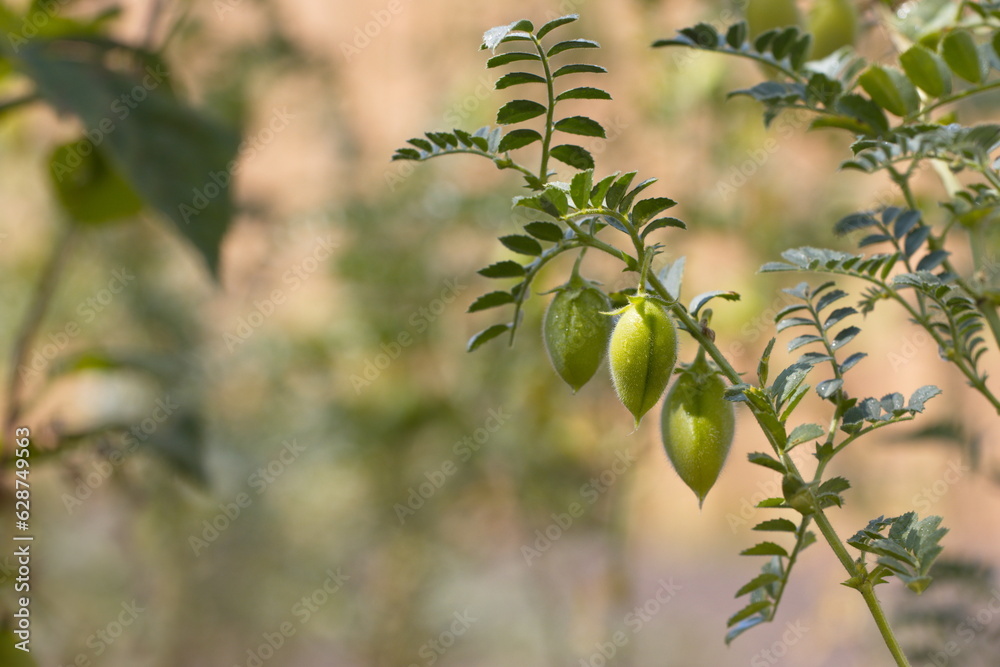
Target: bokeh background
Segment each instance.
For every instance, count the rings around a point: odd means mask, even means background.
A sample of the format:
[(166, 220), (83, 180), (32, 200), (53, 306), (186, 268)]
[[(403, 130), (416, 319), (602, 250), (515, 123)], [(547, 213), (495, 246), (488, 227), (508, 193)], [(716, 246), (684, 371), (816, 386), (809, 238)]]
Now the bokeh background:
[[(518, 180), (471, 156), (415, 164), (388, 161), (394, 149), (423, 131), (486, 126), (509, 95), (495, 91), (478, 47), (485, 28), (579, 11), (582, 20), (564, 30), (603, 44), (588, 56), (611, 71), (598, 82), (615, 100), (584, 105), (610, 132), (607, 140), (586, 141), (603, 173), (633, 170), (662, 179), (650, 192), (676, 199), (689, 231), (661, 231), (668, 261), (687, 256), (686, 298), (711, 289), (736, 289), (744, 298), (715, 307), (718, 339), (738, 370), (753, 371), (796, 276), (754, 273), (786, 247), (809, 244), (849, 249), (830, 229), (842, 215), (894, 199), (887, 182), (835, 169), (848, 154), (849, 137), (835, 132), (807, 133), (805, 119), (786, 117), (765, 130), (756, 103), (725, 94), (760, 77), (753, 65), (682, 50), (651, 50), (648, 44), (698, 20), (727, 24), (739, 16), (736, 3), (580, 0), (473, 3), (454, 0), (218, 0), (162, 3), (169, 18), (187, 17), (166, 51), (180, 86), (201, 106), (245, 128), (236, 192), (239, 214), (223, 246), (221, 279), (215, 285), (197, 255), (159, 220), (96, 229), (77, 236), (38, 341), (40, 371), (26, 383), (31, 409), (26, 419), (40, 448), (59, 446), (61, 454), (34, 461), (34, 654), (37, 664), (149, 667), (474, 665), (797, 666), (887, 665), (890, 659), (857, 593), (839, 585), (846, 575), (823, 543), (806, 550), (776, 620), (724, 646), (725, 619), (741, 606), (732, 595), (762, 564), (737, 552), (759, 541), (750, 528), (765, 517), (752, 503), (778, 492), (777, 477), (745, 459), (768, 446), (743, 411), (729, 464), (703, 507), (669, 468), (653, 416), (637, 430), (614, 396), (605, 369), (575, 397), (550, 369), (537, 331), (547, 296), (532, 300), (514, 348), (496, 340), (470, 356), (464, 343), (495, 316), (464, 311), (490, 285), (474, 271), (509, 255), (494, 237), (517, 231), (525, 219), (509, 210)], [(943, 515), (950, 574), (918, 600), (896, 583), (878, 589), (901, 636), (922, 664), (995, 665), (1000, 651), (1000, 614), (984, 613), (1000, 586), (989, 570), (1000, 563), (999, 421), (938, 358), (934, 343), (888, 307), (869, 315), (854, 346), (871, 354), (849, 378), (853, 393), (878, 396), (935, 382), (945, 390), (918, 423), (886, 429), (839, 457), (830, 471), (852, 480), (845, 508), (830, 517), (844, 538), (873, 518), (912, 510)], [(0, 261), (3, 267), (0, 344), (6, 356), (62, 225), (45, 177), (47, 155), (81, 128), (39, 107), (0, 124)], [(125, 2), (114, 32), (123, 39), (143, 40), (153, 2)], [(630, 286), (635, 278), (594, 257), (585, 272), (614, 290)], [(860, 45), (873, 58), (886, 53), (886, 36), (871, 28)], [(961, 424), (961, 434), (916, 438), (919, 426)], [(570, 265), (557, 263), (541, 278), (539, 292), (562, 282)], [(13, 600), (11, 559), (0, 555), (5, 605)], [(941, 190), (928, 172), (920, 196), (931, 203)], [(960, 623), (978, 613), (982, 625), (967, 642)], [(801, 421), (823, 420), (816, 401), (802, 412)], [(73, 2), (66, 11), (90, 11), (106, 3)], [(967, 113), (990, 114), (991, 99)], [(81, 333), (59, 338), (73, 322)], [(949, 641), (960, 649), (941, 658)]]

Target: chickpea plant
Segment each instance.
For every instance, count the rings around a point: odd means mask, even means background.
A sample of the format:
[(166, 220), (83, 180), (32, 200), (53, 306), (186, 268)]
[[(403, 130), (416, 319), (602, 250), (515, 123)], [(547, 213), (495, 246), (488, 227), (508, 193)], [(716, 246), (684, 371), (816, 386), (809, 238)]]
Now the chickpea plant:
[[(836, 234), (867, 230), (859, 246), (883, 246), (887, 250), (870, 255), (807, 247), (791, 249), (760, 270), (806, 272), (823, 276), (818, 285), (804, 282), (784, 290), (794, 301), (776, 316), (776, 331), (789, 351), (802, 350), (797, 360), (784, 368), (771, 368), (772, 338), (752, 376), (738, 372), (715, 345), (709, 302), (740, 299), (735, 291), (712, 291), (681, 303), (684, 257), (653, 271), (653, 260), (685, 222), (663, 214), (676, 204), (667, 197), (640, 198), (656, 179), (636, 180), (637, 172), (600, 174), (589, 151), (574, 143), (559, 143), (565, 136), (605, 137), (604, 127), (587, 116), (560, 114), (565, 100), (610, 100), (604, 89), (572, 83), (579, 77), (606, 74), (605, 68), (568, 58), (600, 46), (585, 38), (555, 38), (579, 17), (564, 15), (537, 28), (527, 19), (487, 30), (481, 48), (490, 52), (487, 68), (518, 66), (497, 79), (496, 89), (518, 88), (535, 94), (505, 102), (496, 114), (499, 127), (427, 133), (396, 152), (392, 159), (421, 161), (452, 154), (475, 154), (521, 176), (528, 192), (512, 202), (537, 214), (521, 233), (499, 237), (501, 244), (524, 260), (507, 259), (479, 270), (485, 278), (514, 281), (513, 286), (488, 292), (471, 303), (470, 312), (509, 307), (511, 316), (472, 337), (469, 351), (505, 334), (513, 342), (532, 283), (546, 265), (566, 252), (576, 256), (569, 282), (556, 289), (543, 323), (543, 338), (554, 368), (575, 392), (593, 376), (606, 352), (617, 396), (638, 424), (672, 385), (661, 407), (662, 440), (672, 465), (702, 503), (717, 478), (733, 442), (737, 403), (750, 410), (772, 451), (752, 453), (748, 460), (781, 476), (782, 495), (758, 503), (776, 514), (753, 528), (774, 536), (741, 552), (765, 559), (761, 571), (735, 593), (746, 602), (727, 621), (726, 643), (757, 625), (774, 620), (794, 568), (804, 550), (822, 536), (847, 572), (844, 584), (859, 591), (897, 665), (909, 665), (874, 589), (894, 577), (918, 594), (927, 588), (945, 531), (938, 516), (919, 517), (913, 512), (873, 519), (845, 542), (835, 531), (826, 514), (843, 503), (849, 480), (825, 474), (832, 460), (849, 445), (876, 430), (913, 419), (940, 390), (933, 385), (878, 397), (853, 396), (846, 376), (867, 354), (848, 350), (860, 333), (859, 318), (885, 300), (897, 304), (938, 343), (940, 352), (999, 413), (1000, 403), (988, 386), (982, 362), (990, 338), (1000, 342), (999, 293), (989, 272), (988, 242), (1000, 211), (1000, 177), (993, 156), (1000, 145), (1000, 125), (964, 126), (934, 113), (944, 106), (1000, 85), (987, 74), (1000, 66), (1000, 6), (986, 3), (947, 3), (950, 21), (924, 16), (906, 22), (882, 11), (900, 46), (899, 66), (865, 62), (849, 48), (858, 22), (850, 3), (819, 0), (808, 18), (832, 47), (822, 60), (810, 60), (813, 42), (792, 2), (777, 19), (757, 0), (748, 7), (755, 29), (740, 21), (722, 33), (703, 23), (653, 46), (692, 48), (758, 61), (770, 80), (731, 95), (747, 95), (763, 103), (765, 124), (791, 109), (815, 113), (814, 128), (839, 128), (854, 134), (853, 157), (840, 168), (888, 173), (901, 192), (899, 205), (851, 214), (835, 224)], [(581, 273), (587, 250), (609, 254), (637, 275), (635, 286), (613, 301)], [(934, 213), (921, 209), (909, 184), (917, 168), (929, 160), (949, 187), (949, 199)], [(949, 242), (962, 230), (978, 264), (965, 276), (950, 263)], [(810, 390), (822, 399), (830, 414), (825, 424), (801, 423), (795, 411)], [(698, 345), (692, 362), (677, 364), (678, 335), (690, 336)], [(804, 472), (789, 454), (803, 445), (811, 447), (817, 465)], [(538, 168), (530, 168), (514, 157), (525, 147), (541, 148)], [(866, 287), (853, 306), (838, 281), (861, 281)], [(571, 168), (568, 181), (555, 180), (554, 160)], [(952, 175), (970, 171), (982, 181), (961, 186)]]

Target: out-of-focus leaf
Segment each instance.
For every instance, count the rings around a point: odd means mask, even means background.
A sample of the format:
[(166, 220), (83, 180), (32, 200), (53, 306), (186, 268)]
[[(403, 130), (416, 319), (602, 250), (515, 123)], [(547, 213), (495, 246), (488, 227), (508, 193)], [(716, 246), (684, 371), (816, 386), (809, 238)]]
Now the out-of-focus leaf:
[(143, 207), (143, 201), (118, 170), (88, 138), (56, 147), (49, 160), (49, 173), (59, 202), (74, 222), (85, 224), (97, 224), (119, 220), (137, 215)]
[[(110, 69), (105, 63), (112, 46), (81, 40), (32, 41), (18, 52), (23, 71), (34, 80), (38, 92), (60, 110), (80, 117), (92, 139), (145, 201), (166, 216), (201, 253), (214, 274), (217, 270), (220, 243), (232, 219), (233, 209), (230, 194), (233, 162), (240, 142), (237, 132), (184, 104), (169, 92), (168, 73), (150, 66), (139, 74)], [(291, 115), (283, 114), (283, 122), (290, 122)]]

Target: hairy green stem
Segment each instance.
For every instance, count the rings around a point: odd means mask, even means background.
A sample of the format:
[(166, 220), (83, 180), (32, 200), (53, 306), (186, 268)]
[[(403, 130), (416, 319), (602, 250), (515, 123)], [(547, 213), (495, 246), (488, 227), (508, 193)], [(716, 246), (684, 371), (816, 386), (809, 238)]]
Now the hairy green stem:
[[(910, 663), (906, 657), (887, 619), (870, 580), (865, 580), (858, 588), (867, 605), (887, 647), (895, 660), (898, 667), (910, 667)], [(833, 550), (838, 559), (852, 577), (858, 575), (858, 567), (850, 556), (829, 520), (820, 510), (813, 515), (814, 520)]]
[(910, 667), (910, 664), (890, 625), (882, 607), (874, 591), (874, 585), (870, 582), (865, 582), (859, 589), (891, 654), (899, 667)]
[[(827, 465), (838, 453), (859, 438), (881, 428), (906, 421), (911, 421), (915, 418), (912, 416), (898, 417), (894, 421), (888, 422), (880, 422), (864, 428), (850, 435), (838, 444), (834, 448), (830, 456), (820, 461), (816, 469), (814, 476), (814, 482), (820, 481)], [(831, 429), (831, 437), (827, 440), (832, 445), (835, 434), (835, 429)]]
[(911, 114), (904, 119), (904, 122), (912, 122), (938, 108), (993, 89), (1000, 88), (1000, 81), (996, 81), (956, 93), (952, 95), (941, 98), (936, 102), (929, 105)]
[[(899, 187), (902, 192), (907, 205), (912, 210), (919, 210), (916, 199), (909, 184), (909, 179), (912, 173), (910, 170), (905, 174), (901, 174), (894, 166), (890, 165), (886, 168), (893, 182)], [(926, 317), (927, 310), (926, 301), (922, 294), (917, 293), (916, 297), (920, 312), (923, 317)], [(905, 265), (908, 271), (913, 272), (908, 258), (904, 253)], [(897, 241), (893, 240), (898, 251), (900, 249)]]
[[(734, 384), (742, 383), (742, 377), (732, 366), (715, 344), (681, 304), (674, 300), (657, 276), (652, 271), (647, 278), (649, 287), (668, 304), (672, 313), (717, 365), (723, 374)], [(911, 667), (886, 619), (880, 603), (868, 583), (868, 589), (860, 588), (861, 592), (889, 650), (895, 659), (898, 667)], [(809, 516), (815, 521), (821, 532), (850, 577), (857, 576), (857, 569), (844, 544), (837, 535), (821, 508)], [(748, 404), (763, 433), (790, 473), (801, 477), (799, 470), (789, 455), (781, 438), (765, 425), (763, 414)], [(598, 213), (612, 215), (624, 224), (637, 249), (638, 256), (632, 260), (640, 266), (646, 263), (646, 254), (648, 250), (642, 243), (635, 231), (619, 213), (604, 211), (592, 211), (590, 215)], [(613, 256), (622, 258), (623, 252), (590, 236), (571, 220), (567, 219), (568, 223), (580, 237), (581, 242), (601, 250)], [(904, 302), (913, 315), (912, 306)], [(789, 567), (795, 562), (789, 559)]]
[[(910, 316), (913, 321), (921, 325), (943, 351), (950, 348), (939, 333), (932, 325), (928, 317), (919, 313), (898, 291), (877, 278), (859, 274), (844, 273), (836, 275), (845, 275), (863, 280), (875, 285), (884, 292), (886, 296), (899, 303)], [(1000, 415), (1000, 400), (993, 394), (980, 376), (965, 363), (965, 359), (960, 355), (952, 355), (950, 360), (969, 381), (970, 385), (983, 395)]]
[[(996, 306), (983, 302), (982, 294), (965, 280), (960, 275), (950, 260), (945, 259), (942, 265), (950, 274), (954, 275), (956, 284), (971, 298), (976, 301), (977, 307), (983, 315), (989, 326), (998, 348), (1000, 350), (1000, 321), (997, 317)], [(915, 208), (916, 202), (908, 183), (908, 178), (901, 175), (893, 167), (889, 167), (890, 175), (901, 189), (910, 207)], [(988, 164), (975, 164), (973, 165), (995, 188), (1000, 189), (1000, 179)], [(928, 247), (932, 250), (940, 250), (944, 248), (943, 240), (951, 227), (950, 223), (937, 238), (932, 234), (928, 239)], [(932, 164), (950, 195), (952, 186), (948, 179), (950, 172), (935, 160)], [(980, 255), (980, 248), (973, 241), (972, 246), (972, 252), (974, 259)], [(926, 316), (926, 310), (921, 307), (921, 314)], [(907, 260), (907, 269), (911, 271)]]
[(919, 323), (938, 345), (940, 349), (947, 351), (952, 350), (956, 353), (949, 356), (948, 360), (955, 365), (977, 391), (979, 391), (1000, 415), (1000, 400), (990, 390), (983, 379), (975, 371), (966, 364), (963, 356), (957, 353), (956, 349), (948, 345), (926, 317), (920, 315), (896, 290), (890, 290), (886, 293), (904, 308), (915, 322)]
[[(879, 602), (869, 585), (869, 591), (861, 591), (883, 638), (899, 667), (911, 667), (902, 651), (896, 638), (889, 625)], [(734, 383), (741, 382), (740, 376), (731, 366), (711, 340), (703, 334), (679, 304), (675, 304), (672, 309), (675, 315), (679, 316), (692, 334)], [(820, 509), (811, 515), (816, 522), (831, 548), (850, 576), (855, 576), (856, 568), (845, 546), (836, 533), (823, 511)], [(762, 429), (790, 472), (801, 477), (797, 467), (766, 427), (761, 423)], [(656, 279), (657, 291), (667, 292)], [(761, 421), (755, 410), (754, 415)]]
[(546, 84), (547, 108), (544, 133), (541, 151), (541, 159), (538, 176), (539, 181), (548, 182), (548, 164), (551, 141), (554, 130), (553, 122), (554, 118), (555, 104), (554, 84), (547, 56), (539, 40), (533, 34), (531, 38), (534, 43), (542, 64)]
[(805, 542), (808, 526), (811, 521), (811, 516), (803, 516), (797, 531), (796, 542), (785, 564), (780, 585), (777, 592), (774, 596), (774, 600), (769, 616), (769, 620), (773, 621), (788, 583), (792, 571)]

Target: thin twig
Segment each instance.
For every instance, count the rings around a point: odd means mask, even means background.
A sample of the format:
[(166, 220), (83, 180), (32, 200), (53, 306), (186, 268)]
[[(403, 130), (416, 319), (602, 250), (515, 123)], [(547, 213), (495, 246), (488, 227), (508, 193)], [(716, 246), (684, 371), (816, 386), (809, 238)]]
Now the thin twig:
[(21, 410), (22, 375), (21, 370), (31, 349), (32, 342), (37, 334), (56, 289), (59, 277), (75, 231), (74, 226), (68, 226), (60, 235), (50, 257), (39, 278), (31, 304), (19, 330), (13, 350), (7, 391), (8, 403), (4, 421), (5, 433), (11, 432), (20, 416)]
[(146, 32), (144, 40), (147, 50), (152, 51), (155, 34), (166, 5), (166, 0), (154, 0), (150, 8)]

